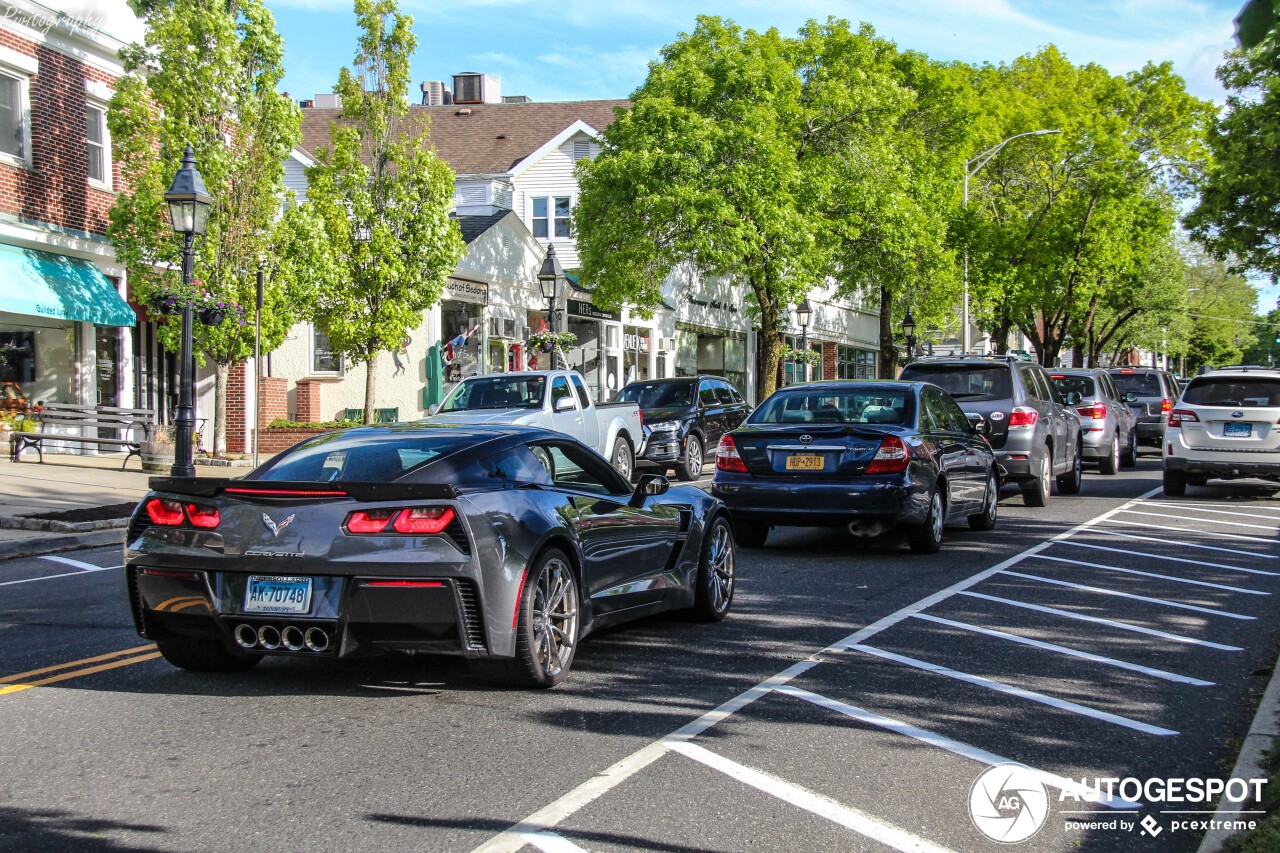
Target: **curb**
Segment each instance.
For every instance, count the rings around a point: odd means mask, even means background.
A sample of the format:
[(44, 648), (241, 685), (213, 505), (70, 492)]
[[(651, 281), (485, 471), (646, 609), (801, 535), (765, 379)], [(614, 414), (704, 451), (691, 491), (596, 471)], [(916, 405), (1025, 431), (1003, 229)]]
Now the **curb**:
[(0, 560), (28, 556), (114, 545), (124, 546), (124, 530), (118, 528), (82, 533), (58, 534), (5, 541), (0, 541)]
[[(1244, 779), (1269, 777), (1270, 773), (1260, 768), (1260, 761), (1274, 739), (1280, 736), (1280, 664), (1278, 664), (1263, 695), (1254, 719), (1242, 744), (1240, 752), (1230, 777)], [(1224, 843), (1236, 833), (1220, 829), (1211, 829), (1205, 835), (1196, 853), (1219, 853)], [(1223, 812), (1227, 804), (1221, 800), (1211, 819), (1222, 820), (1228, 817)]]

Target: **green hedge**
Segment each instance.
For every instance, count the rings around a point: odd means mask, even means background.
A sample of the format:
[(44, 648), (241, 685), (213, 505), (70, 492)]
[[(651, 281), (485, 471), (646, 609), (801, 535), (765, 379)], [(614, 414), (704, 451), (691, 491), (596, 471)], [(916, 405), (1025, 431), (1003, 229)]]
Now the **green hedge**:
[(278, 418), (271, 422), (265, 429), (304, 429), (323, 430), (338, 429), (359, 426), (360, 424), (354, 421), (303, 422), (299, 422)]

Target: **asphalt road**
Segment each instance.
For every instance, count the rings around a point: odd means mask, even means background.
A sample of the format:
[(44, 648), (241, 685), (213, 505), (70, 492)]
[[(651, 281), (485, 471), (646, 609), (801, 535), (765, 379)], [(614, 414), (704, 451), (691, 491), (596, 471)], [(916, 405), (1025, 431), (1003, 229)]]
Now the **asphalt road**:
[[(999, 850), (970, 819), (969, 794), (980, 772), (1003, 760), (1021, 762), (1046, 786), (1048, 811), (1039, 833), (1012, 849), (1032, 851), (1194, 850), (1198, 834), (1170, 828), (1192, 805), (1060, 802), (1063, 777), (1227, 776), (1235, 754), (1228, 741), (1248, 728), (1250, 698), (1266, 685), (1280, 591), (1280, 502), (1269, 489), (1192, 488), (1180, 502), (1159, 495), (1158, 460), (1145, 456), (1138, 471), (1110, 478), (1087, 473), (1084, 493), (1033, 511), (1010, 492), (994, 535), (950, 528), (942, 552), (929, 558), (823, 531), (775, 531), (766, 550), (740, 552), (738, 596), (730, 619), (714, 627), (670, 617), (650, 619), (591, 638), (579, 650), (569, 682), (550, 693), (494, 690), (451, 660), (402, 657), (335, 663), (270, 659), (245, 676), (200, 675), (172, 669), (132, 632), (116, 550), (0, 562), (0, 850), (371, 850), (724, 851)], [(1158, 829), (1067, 829), (1066, 819), (1139, 821), (1150, 815)], [(1007, 810), (992, 826), (1006, 832), (1020, 812)]]

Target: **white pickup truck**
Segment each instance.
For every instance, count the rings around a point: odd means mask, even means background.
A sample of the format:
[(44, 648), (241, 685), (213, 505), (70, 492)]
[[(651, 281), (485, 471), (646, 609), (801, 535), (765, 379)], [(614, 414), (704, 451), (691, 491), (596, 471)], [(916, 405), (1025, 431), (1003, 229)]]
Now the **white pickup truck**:
[(475, 376), (458, 383), (426, 420), (431, 423), (510, 424), (536, 426), (570, 435), (580, 440), (608, 459), (618, 472), (630, 478), (636, 456), (643, 451), (642, 415), (636, 403), (596, 404), (578, 371), (553, 370), (548, 371), (525, 371)]

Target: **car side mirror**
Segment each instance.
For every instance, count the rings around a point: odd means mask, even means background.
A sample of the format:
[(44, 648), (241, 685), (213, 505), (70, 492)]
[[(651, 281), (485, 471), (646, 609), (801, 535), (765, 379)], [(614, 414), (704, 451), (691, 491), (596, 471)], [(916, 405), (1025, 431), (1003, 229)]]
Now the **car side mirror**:
[(1075, 406), (1082, 400), (1081, 395), (1077, 392), (1072, 391), (1065, 393), (1064, 398), (1065, 404), (1068, 406)]
[(670, 483), (667, 477), (663, 475), (650, 473), (641, 475), (634, 490), (630, 505), (634, 507), (641, 507), (649, 497), (654, 497), (666, 494), (670, 488)]
[(1125, 392), (1122, 396), (1122, 400), (1127, 404), (1133, 403), (1137, 402), (1138, 398), (1137, 393), (1131, 391), (1129, 392)]
[(990, 427), (987, 421), (978, 414), (965, 414), (974, 432), (980, 435), (988, 435)]
[(553, 410), (558, 413), (572, 410), (575, 406), (571, 397), (566, 396), (557, 399), (553, 406)]

